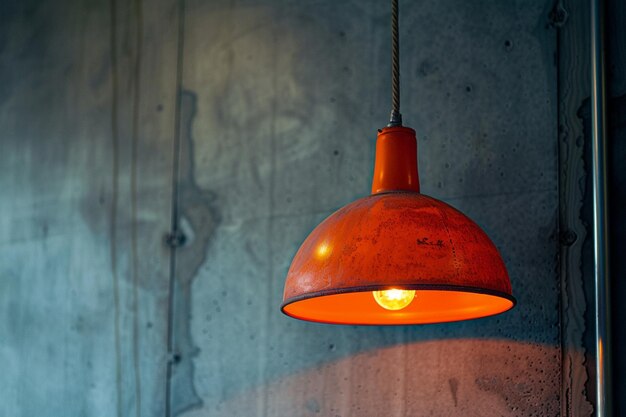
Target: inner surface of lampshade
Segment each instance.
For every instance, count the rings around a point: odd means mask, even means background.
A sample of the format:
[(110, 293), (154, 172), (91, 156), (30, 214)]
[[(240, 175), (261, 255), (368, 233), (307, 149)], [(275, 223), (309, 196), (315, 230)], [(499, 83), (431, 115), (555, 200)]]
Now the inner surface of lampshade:
[(295, 318), (311, 321), (335, 324), (368, 324), (372, 325), (407, 324), (421, 324), (447, 322), (471, 319), (493, 315), (509, 310), (514, 306), (514, 299), (505, 294), (490, 294), (460, 290), (417, 290), (413, 301), (405, 308), (393, 311), (382, 308), (375, 300), (372, 291), (364, 290), (327, 295), (318, 295), (291, 301), (287, 300), (282, 308), (284, 313)]

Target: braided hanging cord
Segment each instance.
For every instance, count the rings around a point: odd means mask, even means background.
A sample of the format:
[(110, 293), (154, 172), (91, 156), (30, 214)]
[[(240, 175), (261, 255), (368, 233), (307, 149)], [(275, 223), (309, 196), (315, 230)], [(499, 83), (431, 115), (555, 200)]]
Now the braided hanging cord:
[(399, 41), (398, 4), (398, 0), (392, 0), (391, 26), (392, 54), (392, 107), (390, 119), (388, 126), (390, 127), (402, 125), (402, 117), (400, 111), (400, 79), (399, 56)]

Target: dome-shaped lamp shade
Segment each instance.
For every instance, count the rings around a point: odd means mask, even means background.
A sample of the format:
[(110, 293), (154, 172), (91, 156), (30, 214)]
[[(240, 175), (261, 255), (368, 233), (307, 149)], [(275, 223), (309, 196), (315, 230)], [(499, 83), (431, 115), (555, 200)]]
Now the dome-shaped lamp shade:
[(434, 323), (478, 318), (503, 312), (513, 307), (515, 303), (505, 266), (496, 248), (485, 233), (471, 219), (447, 204), (419, 193), (417, 177), (415, 131), (405, 127), (384, 128), (379, 134), (372, 195), (358, 200), (340, 209), (317, 226), (301, 246), (292, 262), (286, 281), (282, 311), (288, 315), (303, 320), (340, 324), (369, 324), (376, 325)]

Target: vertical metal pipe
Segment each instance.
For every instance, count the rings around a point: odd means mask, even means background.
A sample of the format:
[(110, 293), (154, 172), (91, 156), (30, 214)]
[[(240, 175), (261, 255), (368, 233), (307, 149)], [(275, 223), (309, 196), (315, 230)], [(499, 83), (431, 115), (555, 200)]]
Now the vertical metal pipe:
[(604, 63), (604, 0), (591, 0), (591, 101), (592, 123), (592, 166), (594, 225), (595, 303), (596, 355), (596, 377), (597, 417), (612, 417), (611, 396), (611, 385), (610, 322), (608, 244), (607, 223), (606, 139), (605, 94)]

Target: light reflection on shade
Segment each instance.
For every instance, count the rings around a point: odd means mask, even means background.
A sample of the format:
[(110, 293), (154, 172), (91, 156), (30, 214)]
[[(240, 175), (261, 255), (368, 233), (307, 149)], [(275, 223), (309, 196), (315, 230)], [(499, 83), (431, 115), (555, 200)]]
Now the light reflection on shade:
[(331, 247), (325, 242), (323, 242), (316, 248), (315, 253), (317, 258), (322, 259), (326, 257), (330, 254), (331, 250)]

